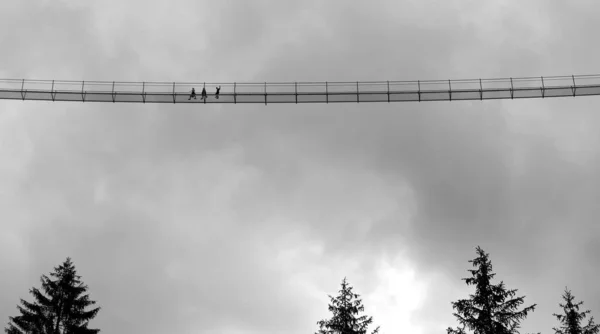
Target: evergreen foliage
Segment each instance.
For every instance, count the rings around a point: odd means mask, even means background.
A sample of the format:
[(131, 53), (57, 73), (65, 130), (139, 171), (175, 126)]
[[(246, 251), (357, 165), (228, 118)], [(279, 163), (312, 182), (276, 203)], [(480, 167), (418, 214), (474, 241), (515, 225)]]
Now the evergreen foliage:
[[(372, 323), (372, 317), (363, 316), (357, 317), (359, 312), (364, 312), (364, 307), (360, 298), (359, 300), (359, 295), (352, 292), (352, 287), (348, 285), (345, 277), (342, 282), (342, 287), (339, 291), (339, 295), (335, 298), (329, 295), (331, 302), (329, 309), (333, 314), (332, 318), (328, 320), (322, 320), (317, 322), (321, 329), (315, 334), (366, 334), (368, 326)], [(378, 326), (371, 334), (376, 334), (380, 331)]]
[(477, 269), (469, 271), (472, 277), (462, 279), (469, 285), (475, 285), (475, 294), (471, 294), (469, 299), (463, 299), (451, 303), (456, 312), (452, 314), (457, 318), (462, 327), (454, 329), (448, 327), (447, 334), (466, 334), (465, 328), (471, 330), (476, 334), (517, 334), (521, 320), (525, 318), (530, 311), (534, 311), (536, 304), (527, 307), (520, 311), (515, 311), (523, 302), (524, 297), (513, 298), (517, 290), (506, 290), (503, 281), (495, 285), (491, 285), (491, 279), (496, 275), (492, 271), (492, 265), (488, 255), (478, 246), (476, 250), (478, 257), (473, 260), (469, 260)]
[(594, 323), (594, 318), (592, 317), (588, 320), (588, 325), (581, 327), (580, 322), (591, 312), (588, 310), (583, 312), (579, 312), (579, 307), (584, 302), (574, 303), (574, 297), (569, 290), (565, 287), (565, 293), (562, 297), (567, 303), (558, 305), (563, 308), (564, 315), (554, 314), (562, 325), (559, 329), (553, 328), (556, 334), (597, 334), (600, 329), (600, 325)]
[(65, 261), (60, 267), (54, 267), (55, 272), (49, 274), (56, 279), (52, 280), (45, 275), (41, 276), (42, 288), (45, 294), (34, 288), (30, 289), (30, 293), (34, 296), (35, 302), (31, 303), (21, 299), (21, 305), (17, 306), (22, 315), (14, 317), (9, 317), (9, 325), (4, 331), (8, 334), (98, 334), (100, 329), (87, 329), (88, 322), (96, 316), (100, 307), (85, 312), (86, 307), (93, 305), (97, 302), (89, 300), (89, 295), (82, 295), (89, 288), (80, 281), (81, 277), (77, 275), (70, 258)]

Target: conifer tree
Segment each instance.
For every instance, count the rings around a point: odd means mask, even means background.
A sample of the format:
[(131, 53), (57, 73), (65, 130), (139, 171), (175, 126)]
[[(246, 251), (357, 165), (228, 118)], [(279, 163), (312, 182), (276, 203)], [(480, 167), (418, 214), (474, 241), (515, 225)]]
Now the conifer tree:
[(588, 310), (583, 312), (579, 312), (579, 307), (584, 302), (574, 303), (574, 297), (569, 290), (565, 287), (565, 293), (562, 297), (568, 303), (564, 304), (559, 304), (559, 306), (563, 308), (564, 315), (554, 314), (563, 326), (559, 329), (553, 328), (556, 334), (597, 334), (600, 329), (600, 325), (594, 323), (594, 318), (592, 317), (588, 320), (588, 325), (581, 327), (580, 322), (591, 312)]
[(96, 316), (100, 307), (85, 312), (85, 308), (97, 302), (89, 300), (89, 294), (81, 296), (89, 288), (80, 281), (81, 277), (77, 275), (70, 257), (60, 266), (54, 268), (55, 272), (49, 274), (56, 279), (52, 280), (45, 275), (41, 276), (42, 288), (46, 294), (35, 288), (30, 289), (30, 293), (34, 296), (36, 302), (30, 303), (21, 299), (22, 306), (16, 306), (22, 315), (14, 317), (9, 317), (9, 327), (4, 329), (7, 334), (99, 334), (100, 329), (87, 329), (88, 322)]
[(517, 290), (506, 290), (503, 281), (493, 286), (490, 281), (496, 275), (492, 271), (492, 265), (488, 255), (478, 246), (476, 250), (478, 257), (473, 260), (468, 260), (478, 269), (470, 270), (472, 277), (462, 279), (469, 285), (475, 285), (475, 294), (471, 294), (469, 299), (463, 299), (451, 303), (456, 312), (452, 314), (457, 318), (462, 327), (446, 329), (448, 334), (465, 334), (465, 328), (471, 330), (476, 334), (517, 334), (521, 320), (525, 318), (530, 311), (534, 311), (536, 304), (527, 307), (520, 311), (515, 311), (523, 302), (524, 297), (513, 298)]
[[(338, 296), (334, 298), (330, 294), (331, 303), (328, 308), (333, 314), (332, 318), (328, 320), (321, 320), (316, 323), (321, 327), (316, 334), (366, 334), (368, 326), (372, 323), (372, 317), (363, 316), (357, 317), (359, 312), (364, 312), (364, 307), (359, 295), (352, 292), (352, 287), (348, 285), (345, 277), (341, 283), (342, 287)], [(376, 334), (380, 331), (378, 326), (371, 334)]]

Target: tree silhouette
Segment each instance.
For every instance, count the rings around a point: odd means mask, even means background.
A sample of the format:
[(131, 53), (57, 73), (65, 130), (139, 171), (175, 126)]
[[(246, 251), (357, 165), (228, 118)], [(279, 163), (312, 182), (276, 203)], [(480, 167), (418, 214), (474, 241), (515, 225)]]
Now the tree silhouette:
[(598, 334), (600, 325), (594, 324), (593, 317), (589, 319), (588, 323), (585, 327), (581, 327), (580, 323), (590, 311), (579, 312), (579, 306), (583, 304), (583, 302), (573, 304), (574, 297), (569, 290), (565, 286), (565, 293), (562, 297), (568, 303), (564, 304), (559, 304), (559, 306), (563, 308), (564, 315), (554, 314), (563, 326), (559, 329), (553, 328), (556, 334)]
[(85, 312), (85, 308), (97, 302), (89, 300), (89, 295), (80, 296), (89, 289), (78, 279), (82, 278), (77, 275), (70, 258), (65, 261), (60, 267), (54, 267), (55, 272), (49, 274), (56, 279), (52, 280), (45, 275), (41, 276), (42, 288), (48, 297), (35, 288), (29, 290), (37, 302), (31, 303), (21, 299), (22, 306), (16, 306), (22, 315), (14, 317), (9, 317), (9, 327), (4, 329), (7, 334), (94, 334), (99, 333), (100, 329), (87, 329), (88, 322), (96, 316), (100, 307)]
[[(358, 299), (359, 295), (352, 292), (352, 287), (348, 285), (345, 277), (341, 283), (342, 287), (337, 298), (329, 295), (331, 302), (328, 309), (333, 313), (333, 317), (329, 320), (321, 320), (316, 323), (321, 327), (316, 334), (366, 334), (368, 326), (372, 323), (372, 317), (362, 316), (356, 317), (359, 312), (364, 312), (364, 307), (361, 299)], [(377, 334), (379, 330), (379, 326), (371, 333)]]
[(470, 270), (472, 277), (463, 279), (467, 285), (475, 285), (476, 289), (475, 294), (469, 295), (470, 299), (463, 299), (452, 303), (453, 308), (458, 312), (453, 314), (463, 327), (454, 329), (448, 327), (447, 334), (465, 334), (465, 327), (477, 334), (513, 334), (518, 332), (520, 321), (526, 317), (529, 311), (534, 311), (536, 304), (525, 308), (520, 311), (515, 311), (523, 302), (524, 297), (513, 298), (517, 290), (506, 290), (503, 281), (496, 285), (492, 285), (490, 281), (495, 275), (492, 271), (492, 265), (487, 254), (478, 245), (476, 249), (478, 257), (473, 260), (468, 260), (478, 269)]

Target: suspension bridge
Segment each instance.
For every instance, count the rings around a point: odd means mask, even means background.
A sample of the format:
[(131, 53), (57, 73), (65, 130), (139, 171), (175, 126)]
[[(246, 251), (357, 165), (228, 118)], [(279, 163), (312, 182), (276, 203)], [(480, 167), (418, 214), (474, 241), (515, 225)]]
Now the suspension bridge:
[[(176, 103), (208, 104), (223, 103), (227, 104), (320, 103), (353, 103), (449, 101), (570, 97), (600, 95), (600, 75), (573, 75), (567, 76), (448, 80), (328, 82), (279, 82), (245, 83), (144, 82), (36, 80), (20, 79), (0, 79), (0, 99), (30, 101), (130, 103)], [(202, 100), (200, 92), (204, 87), (207, 91), (207, 98)], [(197, 98), (190, 98), (193, 87), (196, 91)], [(221, 87), (220, 94), (216, 97), (215, 92), (217, 86)]]

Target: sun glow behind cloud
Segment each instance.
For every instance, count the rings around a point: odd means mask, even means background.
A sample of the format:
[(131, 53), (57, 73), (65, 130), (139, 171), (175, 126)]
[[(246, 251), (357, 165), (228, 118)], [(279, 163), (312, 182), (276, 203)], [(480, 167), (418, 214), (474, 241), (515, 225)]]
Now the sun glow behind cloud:
[(379, 279), (379, 283), (375, 291), (364, 297), (365, 308), (365, 312), (373, 316), (373, 325), (383, 324), (379, 333), (390, 333), (422, 334), (424, 330), (412, 320), (412, 313), (422, 307), (427, 291), (427, 283), (417, 280), (416, 273), (405, 259), (397, 258), (392, 263), (382, 258), (377, 273)]

